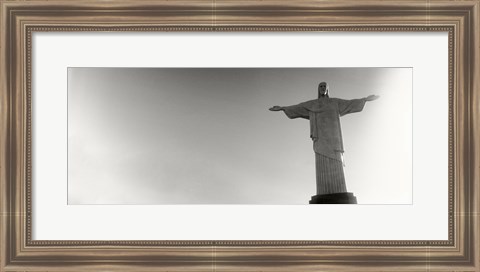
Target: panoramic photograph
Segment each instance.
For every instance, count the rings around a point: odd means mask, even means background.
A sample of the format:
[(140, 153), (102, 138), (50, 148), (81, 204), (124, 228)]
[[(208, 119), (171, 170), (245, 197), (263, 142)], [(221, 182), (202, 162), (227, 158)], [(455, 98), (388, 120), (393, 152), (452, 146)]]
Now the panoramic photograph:
[(69, 67), (68, 73), (68, 205), (104, 204), (109, 205), (297, 205), (322, 204), (412, 204), (413, 187), (412, 172), (412, 67), (308, 68), (123, 68)]

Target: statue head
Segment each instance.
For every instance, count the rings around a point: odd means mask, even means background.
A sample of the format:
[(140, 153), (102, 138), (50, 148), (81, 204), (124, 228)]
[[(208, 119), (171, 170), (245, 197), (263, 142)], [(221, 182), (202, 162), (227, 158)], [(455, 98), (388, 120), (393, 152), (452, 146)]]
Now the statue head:
[(329, 97), (329, 87), (327, 83), (325, 82), (321, 82), (318, 86), (318, 98), (323, 97)]

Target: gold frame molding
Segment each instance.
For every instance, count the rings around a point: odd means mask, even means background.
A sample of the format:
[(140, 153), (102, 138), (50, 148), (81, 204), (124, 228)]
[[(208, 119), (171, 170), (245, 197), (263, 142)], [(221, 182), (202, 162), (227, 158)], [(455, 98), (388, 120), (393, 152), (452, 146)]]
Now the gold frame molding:
[[(479, 95), (480, 73), (480, 0), (433, 0), (417, 1), (363, 0), (325, 1), (313, 0), (285, 1), (255, 0), (172, 1), (166, 0), (150, 1), (36, 0), (0, 0), (0, 84), (0, 271), (87, 271), (99, 270), (132, 271), (389, 271), (480, 271), (480, 196), (479, 180), (480, 136), (480, 99)], [(449, 159), (448, 240), (380, 241), (48, 241), (32, 239), (32, 212), (31, 155), (31, 79), (32, 33), (42, 31), (302, 31), (449, 32)]]

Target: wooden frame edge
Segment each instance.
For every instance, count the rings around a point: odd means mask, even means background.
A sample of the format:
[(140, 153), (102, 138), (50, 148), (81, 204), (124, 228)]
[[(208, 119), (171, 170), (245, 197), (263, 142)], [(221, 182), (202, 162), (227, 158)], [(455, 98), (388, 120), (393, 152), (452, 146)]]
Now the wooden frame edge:
[[(379, 1), (362, 1), (363, 5), (352, 5), (353, 1), (347, 1), (327, 8), (349, 13), (357, 7), (368, 15), (369, 8), (378, 13), (384, 8), (390, 8), (386, 15), (396, 19), (401, 12), (419, 14), (426, 19), (414, 21), (417, 25), (431, 29), (440, 23), (442, 18), (454, 13), (456, 17), (455, 23), (450, 22), (457, 32), (454, 42), (457, 50), (453, 61), (455, 66), (454, 86), (462, 94), (455, 102), (455, 123), (460, 134), (451, 136), (464, 139), (455, 146), (464, 152), (457, 158), (463, 172), (454, 174), (466, 183), (461, 192), (462, 199), (455, 199), (454, 216), (458, 223), (453, 244), (439, 246), (434, 243), (426, 243), (416, 247), (405, 245), (401, 248), (381, 243), (369, 246), (367, 241), (359, 246), (347, 243), (342, 249), (347, 259), (325, 254), (324, 250), (335, 250), (335, 245), (293, 245), (280, 241), (271, 245), (253, 243), (229, 245), (228, 241), (208, 241), (204, 243), (182, 245), (173, 243), (176, 253), (171, 253), (172, 246), (164, 245), (159, 247), (145, 242), (139, 251), (140, 255), (125, 259), (121, 251), (133, 246), (126, 243), (113, 244), (85, 241), (85, 247), (94, 252), (101, 252), (104, 259), (91, 259), (92, 255), (61, 254), (63, 247), (73, 246), (67, 242), (55, 244), (32, 242), (26, 229), (29, 212), (25, 204), (28, 199), (23, 181), (30, 173), (19, 160), (18, 154), (27, 154), (28, 150), (22, 139), (29, 138), (24, 125), (28, 121), (26, 112), (18, 112), (19, 107), (25, 110), (25, 102), (28, 98), (23, 58), (27, 45), (21, 37), (26, 37), (29, 12), (46, 14), (55, 18), (65, 16), (65, 9), (75, 9), (74, 13), (81, 16), (79, 9), (86, 8), (85, 15), (94, 10), (106, 13), (114, 11), (118, 15), (108, 16), (99, 24), (110, 27), (118, 17), (129, 13), (142, 14), (150, 4), (142, 6), (141, 2), (122, 1), (96, 4), (92, 1), (83, 1), (73, 4), (62, 1), (1, 1), (1, 53), (0, 132), (0, 192), (1, 196), (0, 249), (0, 271), (51, 269), (104, 269), (129, 270), (133, 268), (182, 270), (211, 269), (234, 270), (241, 267), (260, 268), (266, 271), (280, 271), (276, 264), (290, 265), (303, 270), (314, 270), (320, 268), (334, 270), (356, 269), (383, 270), (416, 270), (420, 269), (476, 271), (480, 269), (479, 256), (479, 182), (480, 172), (479, 168), (480, 150), (478, 141), (480, 137), (479, 118), (479, 44), (479, 1), (431, 1), (430, 6), (424, 6), (422, 1), (408, 1), (405, 5)], [(281, 14), (312, 16), (317, 6), (324, 7), (317, 1), (301, 1), (297, 4), (278, 5), (278, 1), (219, 1), (214, 5), (201, 1), (194, 1), (188, 5), (184, 2), (173, 4), (163, 0), (152, 13), (178, 16), (179, 20), (188, 20), (189, 14), (194, 18), (189, 29), (197, 30), (226, 31), (233, 29), (249, 30), (256, 25), (248, 23), (253, 18), (264, 18), (257, 29), (278, 29), (276, 19)], [(382, 265), (376, 264), (381, 251), (399, 253), (387, 256)], [(358, 254), (359, 250), (378, 252), (377, 258), (365, 259), (366, 255)], [(309, 27), (309, 24), (295, 24), (282, 27)], [(247, 23), (239, 24), (241, 18), (246, 18)], [(172, 24), (172, 29), (183, 26)], [(159, 20), (152, 24), (166, 23)], [(90, 267), (87, 262), (97, 263)], [(327, 12), (319, 8), (318, 12)], [(324, 254), (319, 258), (319, 251)], [(158, 253), (164, 254), (160, 259)]]

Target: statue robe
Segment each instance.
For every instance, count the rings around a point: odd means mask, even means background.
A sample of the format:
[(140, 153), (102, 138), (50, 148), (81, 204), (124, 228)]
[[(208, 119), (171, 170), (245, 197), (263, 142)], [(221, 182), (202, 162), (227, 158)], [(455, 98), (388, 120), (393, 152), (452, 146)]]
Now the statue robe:
[(321, 98), (304, 102), (297, 105), (284, 107), (284, 111), (287, 116), (292, 119), (297, 118), (304, 118), (310, 120), (310, 136), (313, 141), (314, 152), (330, 158), (341, 161), (341, 155), (344, 151), (342, 135), (340, 123), (340, 117), (347, 114), (362, 111), (365, 104), (365, 99), (360, 99), (346, 100), (335, 98), (321, 97)]
[(344, 150), (340, 122), (340, 117), (346, 114), (358, 112), (362, 111), (365, 104), (365, 99), (344, 100), (335, 98), (321, 97), (321, 98), (309, 101), (292, 106), (284, 107), (285, 114), (290, 118), (304, 118), (310, 120), (310, 135), (313, 141), (313, 146), (315, 153), (317, 195), (340, 193), (347, 192), (343, 168), (342, 157)]

